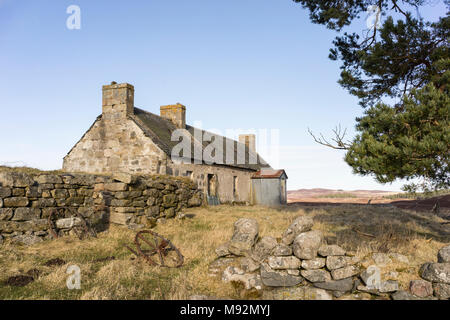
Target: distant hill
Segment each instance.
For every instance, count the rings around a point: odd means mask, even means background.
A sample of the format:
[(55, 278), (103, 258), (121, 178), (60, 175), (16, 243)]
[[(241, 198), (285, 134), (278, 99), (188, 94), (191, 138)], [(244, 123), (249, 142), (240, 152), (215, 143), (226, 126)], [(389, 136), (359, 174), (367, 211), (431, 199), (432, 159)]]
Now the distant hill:
[(400, 192), (376, 190), (353, 190), (349, 191), (345, 190), (338, 190), (322, 188), (314, 188), (312, 189), (306, 189), (292, 190), (288, 191), (288, 202), (319, 202), (352, 203), (367, 203), (370, 199), (372, 203), (387, 203), (393, 201), (387, 197), (398, 193)]

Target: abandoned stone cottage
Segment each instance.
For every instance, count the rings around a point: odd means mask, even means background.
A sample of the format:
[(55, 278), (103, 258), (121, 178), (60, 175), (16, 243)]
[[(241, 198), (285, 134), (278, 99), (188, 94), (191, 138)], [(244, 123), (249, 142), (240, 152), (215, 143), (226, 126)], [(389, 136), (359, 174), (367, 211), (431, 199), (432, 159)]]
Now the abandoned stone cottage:
[[(207, 197), (208, 203), (213, 204), (232, 202), (260, 203), (260, 199), (267, 199), (263, 204), (274, 205), (286, 202), (286, 175), (283, 170), (275, 171), (257, 154), (255, 146), (255, 135), (239, 135), (239, 142), (191, 126), (186, 123), (186, 107), (180, 104), (161, 106), (159, 116), (135, 107), (134, 102), (134, 87), (128, 83), (118, 84), (114, 83), (103, 86), (102, 113), (64, 158), (63, 170), (72, 172), (105, 173), (123, 172), (135, 174), (164, 174), (189, 177), (194, 180)], [(188, 148), (180, 149), (180, 141), (188, 141)], [(252, 185), (252, 180), (258, 181), (256, 191)], [(269, 179), (271, 183), (262, 183), (260, 179)], [(212, 143), (216, 147), (211, 149)], [(205, 158), (205, 154), (211, 155)]]

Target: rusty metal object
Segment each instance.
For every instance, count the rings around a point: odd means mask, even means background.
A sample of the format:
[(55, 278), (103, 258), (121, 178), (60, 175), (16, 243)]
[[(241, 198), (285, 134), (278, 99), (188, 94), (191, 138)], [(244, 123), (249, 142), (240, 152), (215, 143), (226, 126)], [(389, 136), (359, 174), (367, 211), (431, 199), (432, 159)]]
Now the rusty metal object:
[(55, 232), (56, 227), (53, 221), (52, 222), (52, 217), (57, 211), (58, 213), (58, 209), (55, 209), (50, 212), (48, 219), (49, 230), (54, 239), (57, 239), (59, 237), (56, 231)]
[[(136, 233), (134, 242), (136, 247), (136, 251), (128, 246), (124, 246), (139, 258), (144, 258), (150, 265), (171, 268), (177, 268), (182, 266), (184, 262), (184, 258), (180, 251), (167, 239), (155, 232), (150, 230), (143, 230)], [(144, 235), (150, 235), (153, 241), (147, 239)], [(146, 249), (142, 248), (144, 243), (149, 247)], [(153, 258), (156, 254), (158, 259)], [(171, 256), (169, 256), (170, 253), (175, 253)]]

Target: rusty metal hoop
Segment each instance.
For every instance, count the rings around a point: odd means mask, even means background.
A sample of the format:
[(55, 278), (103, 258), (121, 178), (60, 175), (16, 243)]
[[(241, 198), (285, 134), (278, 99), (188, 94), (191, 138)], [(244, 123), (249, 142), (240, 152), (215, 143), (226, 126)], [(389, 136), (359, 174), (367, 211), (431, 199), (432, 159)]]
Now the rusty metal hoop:
[[(182, 266), (184, 262), (184, 258), (180, 251), (167, 239), (157, 233), (150, 230), (143, 230), (138, 232), (137, 232), (134, 240), (137, 250), (137, 252), (128, 246), (125, 247), (138, 257), (142, 257), (151, 265), (170, 268), (178, 268)], [(170, 251), (174, 251), (176, 254), (176, 258), (173, 264), (168, 262), (167, 256)], [(144, 237), (144, 234), (150, 234), (153, 238), (153, 243)], [(146, 243), (151, 249), (143, 249), (141, 241)], [(158, 260), (151, 257), (156, 254), (158, 255)]]

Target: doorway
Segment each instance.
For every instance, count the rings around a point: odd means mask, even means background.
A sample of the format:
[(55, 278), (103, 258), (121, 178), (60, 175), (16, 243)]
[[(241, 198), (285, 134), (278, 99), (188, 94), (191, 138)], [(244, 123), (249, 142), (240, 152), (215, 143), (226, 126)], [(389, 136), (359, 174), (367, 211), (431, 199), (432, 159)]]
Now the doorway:
[(218, 194), (218, 179), (217, 175), (213, 174), (208, 174), (207, 177), (207, 194), (208, 204), (213, 205), (217, 205), (221, 203), (219, 203)]

